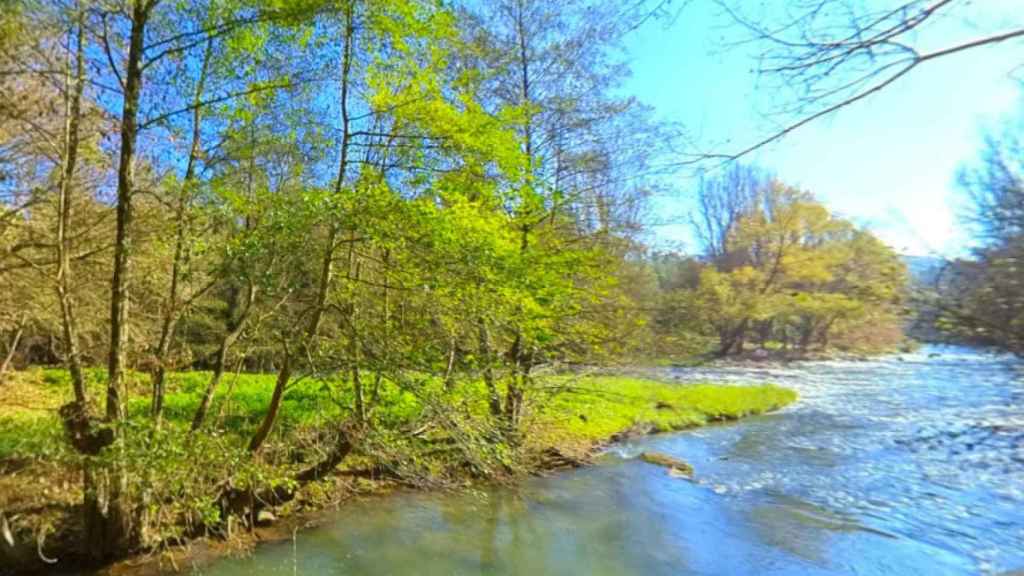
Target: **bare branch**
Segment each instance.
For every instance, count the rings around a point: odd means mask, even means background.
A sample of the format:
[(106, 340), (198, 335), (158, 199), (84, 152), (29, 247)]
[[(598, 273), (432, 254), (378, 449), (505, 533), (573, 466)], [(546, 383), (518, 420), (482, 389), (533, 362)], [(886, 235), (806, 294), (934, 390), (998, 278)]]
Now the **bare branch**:
[[(787, 112), (797, 114), (797, 118), (760, 140), (735, 152), (700, 154), (676, 165), (696, 163), (707, 159), (736, 160), (779, 140), (808, 124), (867, 98), (888, 87), (922, 64), (955, 54), (1024, 37), (1024, 27), (1007, 30), (927, 52), (920, 51), (905, 39), (931, 21), (941, 12), (954, 6), (958, 0), (939, 0), (926, 4), (920, 0), (910, 0), (890, 9), (873, 13), (855, 13), (851, 7), (846, 21), (833, 26), (820, 23), (826, 8), (837, 6), (837, 0), (818, 0), (797, 17), (773, 29), (746, 17), (723, 0), (717, 3), (732, 21), (752, 35), (748, 42), (762, 42), (769, 46), (760, 58), (759, 75), (778, 78), (787, 86), (802, 86), (803, 92), (788, 108)], [(842, 31), (837, 36), (831, 33), (835, 28)]]

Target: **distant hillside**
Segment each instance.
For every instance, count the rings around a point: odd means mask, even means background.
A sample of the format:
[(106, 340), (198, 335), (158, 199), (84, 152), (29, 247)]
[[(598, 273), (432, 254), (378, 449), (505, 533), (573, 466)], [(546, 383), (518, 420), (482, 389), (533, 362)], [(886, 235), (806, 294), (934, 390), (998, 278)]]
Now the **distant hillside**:
[(912, 285), (932, 285), (936, 276), (945, 264), (945, 260), (941, 258), (928, 256), (924, 256), (902, 255), (901, 258), (907, 266)]

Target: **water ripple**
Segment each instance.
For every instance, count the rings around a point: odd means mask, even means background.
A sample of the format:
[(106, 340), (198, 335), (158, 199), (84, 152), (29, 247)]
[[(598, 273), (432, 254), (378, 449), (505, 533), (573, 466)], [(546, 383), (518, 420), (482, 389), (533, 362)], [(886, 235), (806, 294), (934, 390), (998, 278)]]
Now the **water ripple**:
[[(670, 377), (677, 381), (713, 381), (739, 383), (771, 382), (797, 389), (802, 400), (781, 415), (676, 441), (679, 452), (691, 453), (696, 449), (722, 453), (730, 465), (707, 467), (708, 483), (726, 495), (774, 492), (793, 496), (836, 513), (852, 514), (864, 525), (973, 558), (978, 571), (990, 573), (1024, 567), (1024, 367), (1013, 357), (954, 347), (927, 347), (916, 353), (860, 362), (826, 361), (787, 365), (752, 365), (672, 369)], [(693, 446), (698, 441), (711, 446)]]

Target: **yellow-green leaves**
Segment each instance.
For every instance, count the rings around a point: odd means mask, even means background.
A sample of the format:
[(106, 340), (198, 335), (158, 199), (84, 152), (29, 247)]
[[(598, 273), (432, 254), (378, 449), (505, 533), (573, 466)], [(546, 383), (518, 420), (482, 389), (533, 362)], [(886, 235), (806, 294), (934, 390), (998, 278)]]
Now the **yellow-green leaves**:
[(833, 215), (809, 194), (777, 183), (759, 192), (757, 200), (732, 224), (725, 246), (725, 254), (701, 273), (696, 287), (674, 304), (684, 309), (684, 316), (697, 324), (688, 328), (721, 338), (723, 350), (729, 348), (757, 327), (763, 346), (769, 336), (786, 342), (793, 341), (802, 348), (814, 343), (828, 343), (831, 331), (851, 333), (862, 323), (876, 322), (887, 327), (893, 323), (906, 284), (906, 270), (895, 252), (867, 231), (858, 229), (849, 222)]

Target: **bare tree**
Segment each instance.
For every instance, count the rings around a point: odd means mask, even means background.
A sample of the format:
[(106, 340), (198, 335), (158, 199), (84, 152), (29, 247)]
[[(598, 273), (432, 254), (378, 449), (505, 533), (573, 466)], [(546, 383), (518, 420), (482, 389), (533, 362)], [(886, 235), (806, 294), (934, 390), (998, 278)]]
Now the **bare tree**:
[(960, 183), (972, 202), (965, 217), (981, 241), (971, 260), (948, 263), (932, 291), (933, 298), (925, 305), (937, 310), (945, 320), (944, 327), (959, 337), (994, 345), (1022, 354), (1024, 350), (1024, 275), (1020, 264), (1024, 257), (1024, 160), (1021, 136), (1024, 131), (1024, 122), (1019, 118), (1005, 123), (1003, 132), (989, 135), (977, 161), (961, 170)]
[(976, 232), (986, 243), (997, 244), (1024, 235), (1024, 116), (1013, 122), (1000, 134), (990, 134), (986, 137), (978, 165), (965, 168), (959, 174), (959, 185), (967, 192), (971, 200), (972, 210), (965, 218), (974, 226)]
[(780, 90), (792, 90), (779, 112), (791, 119), (764, 138), (736, 151), (704, 155), (727, 160), (740, 158), (814, 121), (865, 99), (887, 88), (923, 65), (960, 53), (1009, 42), (1019, 48), (1024, 37), (1024, 11), (973, 37), (947, 40), (937, 46), (923, 47), (922, 34), (952, 20), (965, 20), (981, 7), (970, 0), (895, 0), (871, 4), (844, 0), (794, 0), (779, 4), (761, 5), (764, 12), (753, 14), (748, 4), (732, 0), (718, 0), (718, 4), (747, 35), (743, 43), (761, 47), (757, 70), (760, 77), (775, 83)]
[(706, 258), (717, 265), (728, 268), (728, 240), (740, 220), (754, 211), (760, 200), (771, 185), (771, 178), (768, 173), (756, 167), (740, 164), (734, 164), (717, 174), (702, 174), (696, 191), (697, 209), (690, 217), (690, 222), (701, 245)]

